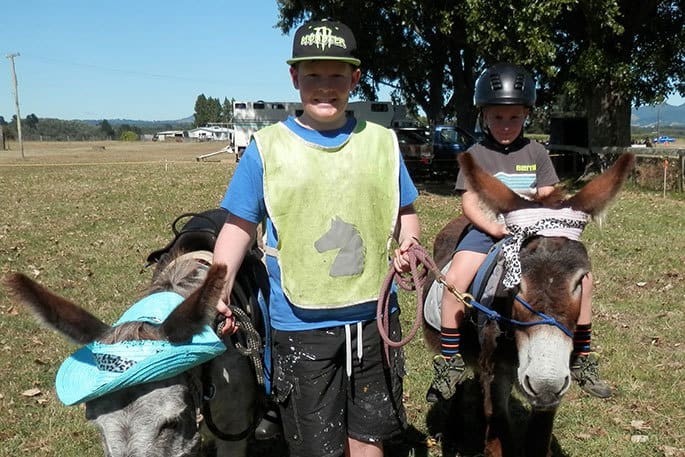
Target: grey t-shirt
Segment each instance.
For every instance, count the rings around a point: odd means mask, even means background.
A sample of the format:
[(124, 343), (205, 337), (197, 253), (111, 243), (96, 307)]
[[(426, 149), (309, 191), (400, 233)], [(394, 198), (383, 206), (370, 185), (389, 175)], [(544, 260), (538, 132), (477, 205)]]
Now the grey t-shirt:
[[(500, 180), (508, 187), (523, 196), (529, 198), (534, 197), (537, 187), (552, 186), (558, 183), (559, 179), (546, 149), (540, 144), (531, 140), (521, 148), (511, 152), (500, 152), (490, 149), (479, 143), (472, 146), (468, 149), (477, 164), (484, 170)], [(465, 179), (460, 170), (456, 181), (455, 190), (461, 191), (466, 190)]]

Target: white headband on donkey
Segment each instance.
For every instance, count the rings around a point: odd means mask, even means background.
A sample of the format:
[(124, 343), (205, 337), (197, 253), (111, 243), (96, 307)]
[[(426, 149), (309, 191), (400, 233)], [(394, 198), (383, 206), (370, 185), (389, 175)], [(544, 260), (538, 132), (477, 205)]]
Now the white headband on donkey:
[(510, 212), (504, 216), (506, 226), (511, 236), (503, 241), (502, 252), (506, 262), (506, 266), (503, 281), (504, 286), (508, 288), (516, 287), (520, 283), (521, 269), (519, 257), (519, 252), (524, 241), (531, 236), (563, 237), (575, 241), (579, 241), (583, 230), (590, 218), (589, 214), (569, 208), (552, 209), (548, 208), (528, 208)]

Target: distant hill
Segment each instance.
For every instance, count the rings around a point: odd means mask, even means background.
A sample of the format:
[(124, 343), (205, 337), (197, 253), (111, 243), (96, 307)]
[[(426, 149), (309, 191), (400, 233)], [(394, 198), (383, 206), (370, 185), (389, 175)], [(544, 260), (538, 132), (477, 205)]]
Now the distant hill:
[(632, 111), (631, 121), (631, 125), (642, 127), (652, 127), (658, 124), (663, 127), (685, 127), (685, 103), (679, 106), (674, 106), (667, 104), (652, 106), (643, 106)]
[[(631, 120), (631, 125), (641, 127), (651, 127), (656, 126), (657, 122), (664, 127), (685, 127), (685, 103), (679, 106), (665, 104), (658, 106), (643, 106), (632, 111)], [(194, 121), (194, 116), (192, 115), (182, 119), (170, 120), (157, 120), (151, 121), (128, 119), (106, 119), (114, 127), (124, 124), (146, 128), (162, 127), (171, 125), (174, 126), (191, 126)], [(102, 119), (95, 120), (74, 120), (74, 121), (87, 123), (91, 125), (99, 125)]]
[[(107, 120), (111, 126), (116, 127), (123, 124), (145, 128), (160, 126), (169, 126), (167, 125), (178, 126), (185, 125), (189, 126), (193, 124), (194, 120), (194, 116), (192, 115), (182, 119), (172, 120), (156, 120), (152, 121), (128, 119), (107, 119)], [(73, 120), (77, 122), (83, 122), (92, 125), (99, 125), (102, 121), (102, 119), (92, 120)]]

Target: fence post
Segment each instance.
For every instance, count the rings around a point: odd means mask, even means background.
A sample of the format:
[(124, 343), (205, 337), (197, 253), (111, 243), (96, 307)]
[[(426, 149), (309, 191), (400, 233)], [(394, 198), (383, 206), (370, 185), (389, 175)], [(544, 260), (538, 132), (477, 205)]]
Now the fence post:
[(681, 192), (685, 192), (685, 150), (681, 149), (679, 152), (680, 171), (679, 176), (679, 191)]

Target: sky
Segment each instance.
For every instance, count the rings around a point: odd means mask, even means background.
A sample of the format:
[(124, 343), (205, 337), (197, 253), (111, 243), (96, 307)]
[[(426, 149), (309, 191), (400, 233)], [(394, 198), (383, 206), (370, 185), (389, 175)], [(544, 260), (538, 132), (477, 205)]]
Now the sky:
[[(292, 33), (285, 35), (274, 26), (278, 20), (278, 9), (274, 0), (205, 0), (201, 1), (165, 0), (120, 0), (113, 2), (74, 0), (23, 0), (8, 1), (2, 9), (3, 18), (0, 27), (0, 115), (9, 121), (16, 112), (10, 60), (7, 55), (20, 54), (14, 58), (21, 118), (33, 113), (39, 118), (92, 119), (178, 120), (192, 115), (198, 94), (216, 98), (223, 102), (224, 98), (246, 101), (299, 101), (298, 94), (290, 82), (286, 60), (291, 55)], [(666, 102), (678, 106), (685, 102), (682, 97), (674, 96)]]
[(200, 94), (220, 99), (283, 101), (296, 101), (300, 98), (290, 82), (286, 60), (291, 55), (292, 35), (284, 35), (274, 26), (279, 19), (275, 0), (222, 0), (185, 1), (175, 0), (100, 1), (68, 0), (57, 2), (49, 0), (7, 1), (3, 7), (0, 28), (0, 115), (9, 121), (16, 112), (9, 54), (20, 53), (14, 58), (21, 117), (34, 113), (38, 118), (174, 120), (193, 115), (195, 101)]

